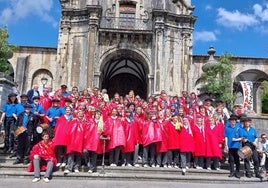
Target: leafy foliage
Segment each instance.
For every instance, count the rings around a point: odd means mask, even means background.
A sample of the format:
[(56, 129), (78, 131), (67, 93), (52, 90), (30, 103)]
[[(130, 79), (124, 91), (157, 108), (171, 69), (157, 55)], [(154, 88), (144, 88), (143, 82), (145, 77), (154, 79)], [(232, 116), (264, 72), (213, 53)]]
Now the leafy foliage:
[(262, 113), (263, 113), (267, 114), (268, 112), (268, 83), (267, 81), (263, 81), (265, 82), (262, 82), (263, 89), (262, 102)]
[(10, 72), (10, 65), (7, 60), (12, 57), (13, 53), (17, 48), (16, 46), (10, 45), (9, 45), (7, 40), (8, 38), (8, 34), (6, 28), (0, 28), (0, 72), (2, 72), (9, 76)]
[(219, 58), (218, 63), (217, 63), (211, 68), (205, 72), (202, 73), (200, 79), (202, 83), (201, 86), (201, 91), (208, 94), (211, 98), (224, 100), (228, 108), (229, 107), (234, 103), (235, 97), (233, 93), (233, 85), (232, 87), (233, 80), (231, 76), (234, 62), (232, 62), (231, 57), (232, 59), (232, 55), (226, 53)]

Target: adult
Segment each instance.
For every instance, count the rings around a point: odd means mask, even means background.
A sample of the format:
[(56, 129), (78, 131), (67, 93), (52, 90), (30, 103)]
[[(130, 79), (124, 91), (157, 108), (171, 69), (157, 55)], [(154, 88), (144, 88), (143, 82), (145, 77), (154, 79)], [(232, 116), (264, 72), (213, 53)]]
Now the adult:
[(262, 133), (260, 137), (261, 139), (258, 146), (258, 150), (260, 158), (260, 164), (262, 171), (265, 171), (266, 173), (266, 177), (268, 174), (268, 141), (267, 137), (265, 133)]
[(8, 98), (7, 102), (3, 105), (2, 110), (3, 111), (2, 115), (0, 119), (0, 124), (2, 124), (3, 122), (5, 134), (5, 139), (4, 144), (5, 142), (4, 149), (4, 153), (10, 153), (13, 151), (14, 147), (14, 140), (15, 140), (14, 136), (14, 132), (15, 124), (17, 117), (17, 102), (18, 104), (17, 95), (14, 93), (12, 93), (8, 95)]
[[(225, 149), (228, 153), (229, 159), (230, 168), (230, 172), (229, 177), (233, 177), (240, 178), (240, 160), (238, 154), (238, 150), (240, 149), (241, 145), (240, 143), (241, 139), (241, 127), (236, 123), (237, 119), (237, 118), (233, 116), (228, 119), (228, 123), (225, 124), (225, 130), (224, 134), (225, 140)], [(236, 171), (235, 169), (236, 166)]]
[(37, 85), (33, 85), (33, 88), (29, 90), (28, 90), (27, 94), (28, 98), (28, 102), (31, 103), (33, 102), (33, 97), (38, 96), (40, 96), (39, 90), (38, 92), (39, 86)]
[(23, 162), (24, 164), (28, 164), (29, 160), (28, 158), (29, 152), (31, 148), (31, 142), (33, 134), (33, 130), (35, 129), (37, 125), (37, 121), (36, 116), (31, 112), (32, 106), (29, 104), (24, 105), (25, 111), (19, 114), (16, 123), (16, 129), (20, 129), (23, 130), (19, 132), (17, 136), (18, 145), (17, 148), (17, 158), (13, 164), (18, 164)]
[[(252, 122), (252, 120), (251, 119), (247, 117), (248, 118), (244, 118), (242, 124), (243, 122), (242, 141), (243, 146), (247, 146), (251, 148), (252, 152), (252, 157), (254, 168), (255, 177), (262, 179), (263, 178), (260, 174), (259, 167), (259, 161), (257, 149), (258, 143), (258, 135), (256, 129), (251, 126)], [(250, 159), (246, 158), (245, 160), (244, 158), (244, 166), (246, 173), (246, 177), (251, 178), (252, 176), (252, 172), (250, 166)]]

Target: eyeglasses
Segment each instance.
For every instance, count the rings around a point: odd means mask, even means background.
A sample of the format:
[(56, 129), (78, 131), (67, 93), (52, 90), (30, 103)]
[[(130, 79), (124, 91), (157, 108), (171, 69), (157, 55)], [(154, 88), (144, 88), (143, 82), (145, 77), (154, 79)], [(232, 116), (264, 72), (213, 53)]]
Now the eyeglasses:
[(268, 138), (266, 136), (264, 137), (261, 138), (263, 139)]

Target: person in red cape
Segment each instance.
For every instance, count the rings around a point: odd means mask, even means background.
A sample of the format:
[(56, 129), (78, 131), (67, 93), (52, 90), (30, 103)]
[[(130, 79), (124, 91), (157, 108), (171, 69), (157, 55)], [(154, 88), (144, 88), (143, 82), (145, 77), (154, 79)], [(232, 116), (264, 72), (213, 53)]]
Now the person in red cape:
[(117, 166), (119, 161), (120, 151), (125, 145), (126, 141), (124, 129), (122, 124), (121, 117), (118, 116), (118, 112), (116, 108), (113, 108), (111, 114), (111, 116), (105, 121), (104, 126), (104, 134), (110, 137), (110, 140), (107, 145), (107, 150), (110, 151), (109, 154), (109, 160), (110, 166)]
[(224, 128), (223, 127), (224, 125), (220, 122), (216, 123), (215, 119), (212, 117), (210, 117), (209, 120), (209, 125), (205, 127), (206, 139), (206, 168), (210, 170), (211, 170), (211, 161), (213, 162), (213, 166), (216, 170), (220, 170), (219, 163), (219, 161), (222, 157), (222, 147), (224, 135), (223, 132)]
[[(43, 88), (43, 95), (40, 96), (40, 102), (39, 100), (40, 104), (44, 107), (45, 114), (46, 113), (48, 109), (52, 106), (52, 99), (50, 95), (49, 97), (49, 93), (48, 88)], [(48, 122), (43, 122), (46, 123)]]
[(180, 131), (182, 124), (182, 123), (178, 121), (178, 116), (174, 115), (170, 121), (168, 121), (167, 125), (169, 128), (168, 145), (168, 167), (170, 167), (173, 163), (175, 169), (179, 167), (179, 156), (180, 142), (179, 144), (180, 136)]
[(193, 132), (195, 145), (194, 158), (194, 165), (196, 169), (203, 169), (204, 165), (204, 163), (206, 152), (206, 147), (205, 132), (204, 121), (202, 117), (197, 115), (195, 123), (193, 126)]
[[(155, 157), (156, 143), (162, 141), (162, 137), (161, 132), (160, 125), (157, 121), (157, 118), (155, 113), (153, 113), (149, 114), (149, 111), (147, 115), (148, 119), (143, 122), (142, 131), (142, 135), (143, 153), (143, 157), (142, 159), (143, 167), (148, 167), (149, 164), (151, 167), (155, 167)], [(149, 153), (150, 155), (150, 162), (149, 159)]]
[(83, 146), (84, 136), (84, 130), (86, 126), (85, 124), (88, 123), (85, 118), (84, 116), (84, 112), (82, 111), (78, 111), (77, 114), (77, 118), (73, 119), (70, 123), (68, 133), (69, 131), (68, 140), (67, 150), (68, 158), (68, 162), (66, 170), (65, 169), (64, 174), (68, 174), (68, 173), (73, 171), (74, 169), (74, 172), (79, 172), (79, 169), (81, 165), (82, 155)]
[(126, 140), (126, 144), (124, 148), (122, 150), (122, 157), (123, 161), (122, 166), (132, 166), (132, 156), (135, 149), (136, 140), (137, 134), (133, 120), (135, 119), (131, 118), (131, 112), (130, 110), (126, 110), (125, 112), (125, 116), (123, 122), (122, 122), (124, 129)]
[(142, 140), (141, 136), (142, 132), (142, 126), (145, 116), (142, 107), (138, 106), (137, 107), (134, 114), (134, 123), (133, 123), (135, 128), (136, 136), (136, 142), (134, 154), (133, 159), (133, 164), (135, 167), (139, 167), (138, 161), (139, 157), (139, 153), (140, 155), (142, 151), (140, 148), (142, 147)]
[(68, 139), (68, 135), (69, 125), (71, 121), (73, 118), (72, 112), (72, 108), (69, 106), (68, 105), (65, 109), (65, 114), (58, 119), (54, 130), (54, 144), (56, 147), (56, 152), (57, 160), (58, 162), (56, 166), (59, 167), (59, 166), (64, 167), (66, 166), (67, 160), (67, 156), (66, 152), (67, 152)]
[(165, 113), (162, 111), (161, 110), (158, 114), (158, 122), (160, 126), (161, 135), (162, 137), (162, 141), (156, 143), (156, 167), (158, 167), (162, 166), (165, 168), (167, 168), (168, 160), (167, 162), (168, 146), (169, 128), (165, 119)]
[(45, 182), (49, 182), (49, 180), (51, 177), (53, 169), (57, 162), (54, 151), (54, 146), (53, 142), (49, 139), (49, 133), (45, 130), (42, 134), (42, 141), (41, 141), (35, 145), (33, 147), (30, 153), (29, 158), (31, 162), (30, 163), (27, 170), (30, 172), (34, 171), (34, 179), (31, 181), (34, 183), (39, 181), (40, 179), (40, 171), (46, 171), (43, 179)]
[(100, 138), (103, 131), (104, 121), (103, 123), (102, 114), (99, 110), (96, 110), (93, 116), (86, 125), (84, 135), (84, 141), (83, 152), (85, 160), (85, 162), (89, 168), (88, 173), (96, 172), (97, 170), (97, 155), (103, 153), (103, 142), (101, 142)]
[(192, 128), (188, 119), (187, 118), (183, 118), (183, 121), (182, 126), (180, 132), (180, 140), (179, 138), (180, 146), (180, 150), (182, 173), (182, 175), (185, 175), (186, 171), (186, 169), (189, 169), (190, 167), (190, 163), (192, 152), (194, 152), (194, 140), (193, 135)]

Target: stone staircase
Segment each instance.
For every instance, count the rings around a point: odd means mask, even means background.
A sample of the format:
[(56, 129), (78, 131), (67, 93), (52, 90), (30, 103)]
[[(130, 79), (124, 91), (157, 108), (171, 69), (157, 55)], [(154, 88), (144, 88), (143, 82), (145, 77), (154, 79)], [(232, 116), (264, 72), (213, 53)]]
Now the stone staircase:
[[(241, 177), (240, 179), (227, 177), (229, 176), (228, 164), (223, 162), (220, 171), (212, 170), (201, 169), (201, 170), (192, 168), (186, 171), (186, 175), (181, 175), (181, 169), (169, 168), (154, 168), (150, 167), (146, 168), (142, 167), (120, 167), (122, 166), (115, 167), (105, 166), (103, 170), (103, 166), (98, 166), (96, 173), (89, 174), (86, 166), (82, 166), (79, 173), (70, 173), (66, 175), (63, 174), (64, 169), (60, 168), (56, 169), (53, 173), (53, 178), (70, 180), (74, 179), (89, 180), (113, 180), (118, 181), (122, 180), (133, 181), (152, 181), (157, 182), (161, 181), (184, 182), (212, 183), (222, 183), (226, 182), (231, 183), (239, 183), (260, 182), (260, 179), (256, 178), (251, 178)], [(0, 178), (12, 178), (16, 177), (33, 179), (33, 173), (26, 172), (27, 165), (19, 164), (13, 166), (14, 158), (10, 159), (7, 154), (3, 154), (0, 149)], [(267, 181), (266, 176), (262, 181)], [(41, 173), (42, 176), (44, 173)]]

